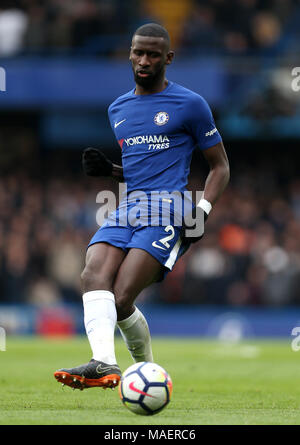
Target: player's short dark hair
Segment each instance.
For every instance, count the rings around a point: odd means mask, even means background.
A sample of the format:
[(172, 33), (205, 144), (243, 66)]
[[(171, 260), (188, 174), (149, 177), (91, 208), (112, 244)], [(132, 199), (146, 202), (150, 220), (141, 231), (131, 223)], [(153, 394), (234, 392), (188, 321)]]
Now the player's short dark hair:
[(141, 26), (136, 30), (133, 36), (133, 37), (136, 35), (150, 37), (160, 37), (166, 40), (169, 48), (170, 42), (170, 37), (168, 31), (162, 26), (156, 23), (149, 23)]

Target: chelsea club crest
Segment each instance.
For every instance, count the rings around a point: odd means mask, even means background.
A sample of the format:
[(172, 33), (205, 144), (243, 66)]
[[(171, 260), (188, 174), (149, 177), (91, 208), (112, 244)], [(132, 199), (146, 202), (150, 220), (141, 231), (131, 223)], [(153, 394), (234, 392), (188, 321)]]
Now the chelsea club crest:
[(154, 118), (154, 122), (155, 124), (160, 126), (166, 124), (168, 122), (169, 118), (169, 116), (167, 112), (161, 111), (156, 114)]

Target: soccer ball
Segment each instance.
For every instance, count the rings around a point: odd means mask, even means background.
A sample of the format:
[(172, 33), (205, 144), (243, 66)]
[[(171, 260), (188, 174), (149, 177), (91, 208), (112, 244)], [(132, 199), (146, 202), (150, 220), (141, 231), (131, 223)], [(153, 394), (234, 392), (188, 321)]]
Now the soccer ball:
[(169, 403), (172, 392), (172, 381), (168, 373), (160, 366), (154, 363), (148, 362), (138, 362), (131, 366), (123, 373), (119, 387), (119, 394), (122, 401), (127, 408), (136, 414), (143, 415), (151, 415), (156, 414), (162, 410)]

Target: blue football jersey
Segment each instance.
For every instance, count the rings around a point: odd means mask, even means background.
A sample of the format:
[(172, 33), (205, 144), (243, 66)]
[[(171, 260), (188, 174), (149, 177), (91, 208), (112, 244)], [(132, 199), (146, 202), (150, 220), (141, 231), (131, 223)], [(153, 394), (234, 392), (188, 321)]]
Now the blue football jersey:
[(164, 267), (164, 274), (173, 267), (178, 258), (188, 249), (190, 244), (181, 236), (182, 217), (190, 213), (193, 205), (191, 197), (186, 189), (193, 150), (197, 144), (203, 151), (221, 141), (209, 106), (201, 96), (175, 83), (169, 81), (167, 86), (162, 92), (148, 95), (135, 95), (134, 89), (120, 97), (111, 104), (108, 111), (111, 126), (122, 151), (122, 161), (126, 190), (117, 209), (111, 212), (104, 220), (100, 228), (93, 237), (89, 245), (104, 242), (122, 249), (126, 252), (133, 248), (143, 249), (159, 261)]
[(153, 191), (184, 192), (187, 184), (193, 150), (198, 145), (203, 151), (221, 141), (221, 137), (217, 129), (210, 109), (204, 98), (198, 94), (169, 80), (167, 87), (162, 92), (146, 95), (136, 95), (134, 89), (116, 99), (109, 107), (108, 114), (111, 126), (122, 152), (122, 161), (124, 178), (127, 185), (127, 191), (141, 190), (147, 193)]

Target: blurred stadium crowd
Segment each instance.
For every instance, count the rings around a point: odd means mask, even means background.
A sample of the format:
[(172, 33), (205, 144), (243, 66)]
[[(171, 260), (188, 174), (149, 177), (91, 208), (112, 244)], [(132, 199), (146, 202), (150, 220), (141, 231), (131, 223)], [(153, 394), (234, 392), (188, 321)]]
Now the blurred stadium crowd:
[[(167, 276), (166, 280), (147, 289), (139, 298), (143, 301), (245, 305), (272, 305), (299, 304), (300, 266), (300, 180), (288, 154), (281, 158), (281, 154), (270, 155), (270, 151), (251, 153), (251, 147), (245, 150), (242, 156), (232, 152), (229, 145), (228, 151), (232, 161), (232, 180), (224, 195), (215, 207), (207, 223), (205, 238), (197, 243), (179, 260), (172, 273)], [(96, 202), (96, 194), (103, 189), (117, 190), (118, 185), (111, 180), (85, 178), (80, 169), (80, 152), (75, 159), (78, 164), (76, 169), (61, 155), (53, 161), (45, 160), (39, 164), (25, 166), (17, 172), (4, 174), (0, 180), (0, 209), (1, 295), (1, 301), (47, 304), (63, 301), (68, 302), (81, 302), (80, 279), (87, 244), (97, 227), (95, 215), (100, 206)], [(201, 167), (201, 161), (198, 154), (193, 162), (190, 190), (202, 189), (199, 179), (205, 177)]]
[(299, 31), (295, 18), (299, 11), (299, 0), (173, 0), (170, 7), (170, 0), (47, 0), (1, 0), (0, 9), (0, 57), (12, 56), (21, 53), (49, 54), (59, 52), (74, 54), (94, 54), (127, 57), (129, 39), (136, 28), (143, 23), (151, 21), (163, 21), (169, 30), (176, 50), (183, 50), (190, 54), (203, 51), (212, 54), (219, 51), (231, 54), (251, 54), (256, 51), (281, 51), (285, 40), (292, 34), (295, 38), (288, 40), (290, 50), (296, 44)]
[[(232, 168), (231, 182), (209, 218), (204, 239), (192, 246), (162, 283), (153, 285), (142, 293), (140, 301), (158, 302), (247, 305), (271, 305), (300, 304), (300, 181), (296, 160), (298, 146), (282, 142), (270, 141), (268, 150), (264, 141), (253, 140), (233, 143), (225, 141)], [(0, 0), (0, 60), (27, 55), (57, 56), (92, 55), (127, 59), (131, 35), (138, 26), (149, 21), (163, 22), (169, 30), (177, 53), (191, 57), (210, 54), (236, 56), (299, 54), (299, 38), (300, 0), (171, 0), (154, 0)], [(1, 116), (7, 115), (5, 122), (0, 119), (0, 302), (48, 304), (60, 302), (81, 302), (80, 276), (83, 266), (86, 247), (90, 238), (96, 230), (97, 194), (101, 189), (117, 189), (112, 181), (92, 180), (85, 178), (80, 170), (80, 152), (75, 150), (60, 151), (54, 156), (46, 151), (34, 122), (16, 129), (7, 110), (1, 110)], [(280, 96), (276, 103), (263, 95), (259, 88), (256, 103), (247, 100), (247, 107), (261, 120), (276, 113), (278, 103), (282, 109), (285, 103)], [(201, 163), (193, 162), (190, 190), (203, 189), (198, 177), (204, 178)], [(291, 95), (290, 76), (288, 72), (287, 90)], [(234, 70), (232, 81), (235, 90), (236, 75)], [(240, 100), (240, 89), (236, 94)]]

